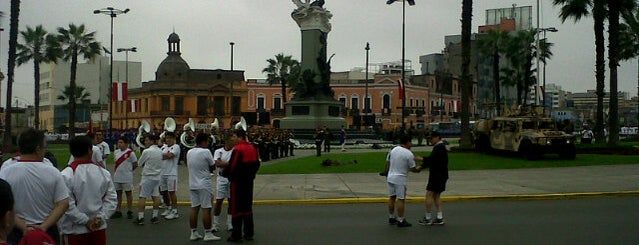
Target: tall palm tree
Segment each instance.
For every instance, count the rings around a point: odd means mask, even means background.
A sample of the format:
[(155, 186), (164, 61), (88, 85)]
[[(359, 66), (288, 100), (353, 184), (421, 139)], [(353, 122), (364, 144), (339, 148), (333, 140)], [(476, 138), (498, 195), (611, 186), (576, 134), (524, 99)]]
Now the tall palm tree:
[(86, 91), (86, 88), (82, 86), (76, 86), (75, 89), (75, 93), (72, 93), (72, 91), (71, 86), (65, 86), (64, 91), (63, 89), (62, 94), (57, 96), (57, 99), (61, 101), (66, 102), (68, 107), (71, 107), (72, 102), (73, 103), (72, 99), (75, 99), (75, 104), (83, 104), (83, 102), (89, 100), (91, 95), (90, 92)]
[[(57, 52), (61, 52), (63, 60), (69, 62), (71, 66), (70, 71), (70, 88), (72, 91), (76, 89), (76, 77), (78, 60), (78, 56), (81, 55), (86, 59), (92, 59), (99, 55), (101, 50), (101, 44), (95, 40), (95, 32), (87, 32), (84, 24), (77, 26), (74, 24), (69, 24), (68, 29), (63, 28), (61, 27), (57, 28), (58, 34), (56, 38), (56, 46)], [(75, 125), (76, 103), (71, 103), (69, 110), (69, 139), (72, 139), (75, 135)], [(75, 101), (75, 94), (71, 92), (69, 99), (71, 101)]]
[(263, 69), (262, 73), (267, 73), (267, 80), (271, 85), (274, 83), (280, 83), (282, 91), (283, 102), (282, 107), (287, 101), (287, 96), (286, 89), (287, 85), (293, 87), (300, 77), (300, 63), (289, 55), (288, 56), (281, 53), (275, 56), (275, 59), (268, 59), (267, 62), (269, 63), (267, 67)]
[(11, 0), (10, 13), (9, 48), (8, 60), (7, 79), (7, 84), (5, 116), (4, 134), (3, 143), (5, 147), (12, 146), (11, 127), (11, 109), (12, 87), (14, 79), (14, 72), (16, 60), (16, 55), (19, 20), (20, 4), (20, 0)]
[[(620, 50), (619, 49), (620, 60), (628, 60), (633, 59), (639, 57), (639, 12), (635, 9), (626, 9), (622, 10), (622, 14), (624, 22), (620, 24), (619, 42)], [(637, 86), (639, 89), (639, 60), (638, 63), (637, 71), (638, 75)], [(637, 121), (639, 124), (639, 108), (637, 108)]]
[(608, 55), (610, 74), (610, 100), (609, 105), (610, 109), (609, 114), (609, 135), (608, 144), (613, 145), (617, 145), (619, 142), (619, 129), (618, 106), (618, 79), (617, 68), (619, 64), (619, 28), (620, 10), (623, 0), (608, 0), (609, 46)]
[(594, 21), (595, 47), (596, 59), (595, 68), (597, 103), (595, 133), (595, 142), (604, 142), (605, 140), (604, 132), (603, 101), (605, 94), (604, 90), (605, 86), (605, 47), (604, 26), (604, 22), (606, 18), (607, 12), (606, 6), (608, 2), (605, 0), (553, 0), (553, 4), (562, 6), (559, 15), (563, 23), (568, 19), (572, 19), (576, 22), (587, 16), (592, 14)]
[(462, 12), (461, 16), (462, 22), (461, 30), (462, 42), (462, 63), (461, 67), (462, 75), (462, 81), (461, 92), (462, 96), (461, 105), (461, 132), (460, 147), (465, 148), (472, 148), (472, 142), (469, 124), (470, 108), (470, 103), (472, 87), (472, 79), (470, 73), (471, 39), (472, 10), (473, 0), (462, 0)]
[(501, 115), (501, 104), (500, 97), (501, 99), (500, 82), (500, 55), (505, 51), (504, 44), (508, 41), (509, 37), (507, 32), (495, 29), (491, 29), (484, 35), (479, 38), (477, 43), (480, 53), (484, 55), (492, 57), (493, 62), (492, 66), (494, 93), (494, 101), (496, 105), (497, 115)]
[(48, 34), (46, 30), (40, 24), (34, 28), (27, 26), (26, 32), (25, 30), (20, 32), (23, 42), (17, 44), (17, 62), (18, 66), (22, 65), (30, 61), (33, 61), (34, 69), (34, 120), (35, 128), (39, 130), (39, 109), (40, 99), (39, 95), (40, 91), (40, 68), (39, 66), (41, 62), (45, 62), (56, 61), (58, 57), (55, 57), (54, 49), (48, 48), (46, 39), (52, 40), (53, 36)]

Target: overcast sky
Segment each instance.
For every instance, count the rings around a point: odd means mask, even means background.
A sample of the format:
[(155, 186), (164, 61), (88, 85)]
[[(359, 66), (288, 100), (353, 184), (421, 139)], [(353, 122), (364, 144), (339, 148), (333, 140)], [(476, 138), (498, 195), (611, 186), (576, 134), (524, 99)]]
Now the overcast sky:
[[(111, 6), (120, 9), (130, 8), (130, 12), (115, 18), (114, 30), (114, 49), (137, 46), (138, 52), (129, 54), (129, 60), (142, 62), (142, 81), (154, 80), (157, 66), (166, 56), (168, 35), (174, 30), (180, 36), (182, 56), (193, 69), (230, 69), (230, 41), (234, 42), (234, 69), (246, 71), (245, 78), (265, 78), (261, 71), (267, 64), (266, 60), (279, 53), (290, 55), (299, 60), (301, 44), (300, 30), (290, 15), (295, 6), (290, 0), (137, 0), (133, 1), (63, 0), (21, 0), (20, 30), (24, 30), (26, 26), (42, 25), (50, 32), (61, 26), (67, 27), (69, 23), (85, 24), (89, 30), (97, 32), (96, 39), (109, 48), (110, 18), (106, 15), (93, 15), (93, 10)], [(401, 2), (390, 5), (385, 4), (386, 0), (326, 0), (325, 8), (332, 12), (332, 29), (328, 37), (328, 54), (336, 54), (332, 61), (332, 71), (347, 71), (354, 67), (365, 67), (365, 42), (371, 42), (370, 63), (377, 63), (401, 60)], [(547, 65), (547, 83), (557, 83), (567, 91), (580, 92), (595, 88), (594, 69), (594, 38), (591, 18), (582, 19), (578, 24), (570, 20), (563, 24), (557, 17), (558, 9), (552, 5), (552, 0), (541, 0), (541, 27), (556, 27), (560, 32), (547, 34), (549, 41), (555, 43), (553, 50), (554, 56)], [(444, 48), (444, 35), (460, 34), (461, 0), (416, 0), (416, 6), (407, 6), (406, 17), (406, 58), (412, 60), (413, 69), (420, 72), (419, 56), (439, 52)], [(477, 32), (477, 27), (485, 24), (485, 9), (509, 7), (513, 4), (536, 7), (536, 0), (474, 0), (473, 32)], [(33, 67), (29, 64), (17, 68), (13, 94), (33, 103)], [(619, 89), (637, 95), (637, 61), (633, 60), (629, 62), (622, 62), (619, 71)], [(7, 13), (0, 24), (5, 30), (1, 35), (0, 71), (6, 74), (7, 66), (9, 15), (9, 0), (0, 0), (0, 10)], [(6, 78), (2, 83), (1, 105), (6, 103)], [(114, 60), (125, 60), (125, 53), (115, 53)], [(610, 87), (606, 81), (606, 91)]]

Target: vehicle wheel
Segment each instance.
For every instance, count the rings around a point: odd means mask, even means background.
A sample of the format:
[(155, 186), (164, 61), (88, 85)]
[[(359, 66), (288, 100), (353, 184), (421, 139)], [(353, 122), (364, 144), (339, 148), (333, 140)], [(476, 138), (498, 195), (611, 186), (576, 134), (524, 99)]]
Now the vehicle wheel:
[(479, 152), (484, 153), (489, 152), (491, 148), (489, 139), (488, 138), (486, 135), (481, 135), (475, 142), (475, 149)]
[(576, 158), (576, 149), (574, 145), (568, 145), (564, 147), (564, 148), (559, 154), (560, 158), (564, 159), (573, 160)]
[(536, 148), (530, 141), (527, 140), (522, 142), (519, 148), (519, 153), (525, 158), (529, 160), (538, 160), (541, 156), (541, 155)]

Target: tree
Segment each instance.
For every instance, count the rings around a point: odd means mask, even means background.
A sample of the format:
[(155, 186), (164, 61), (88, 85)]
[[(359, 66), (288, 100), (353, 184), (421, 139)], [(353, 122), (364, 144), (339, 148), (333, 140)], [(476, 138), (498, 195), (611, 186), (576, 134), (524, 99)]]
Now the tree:
[(17, 48), (18, 51), (17, 56), (17, 62), (18, 66), (22, 65), (30, 61), (33, 61), (34, 69), (34, 118), (35, 129), (39, 129), (40, 120), (39, 119), (39, 108), (40, 100), (39, 96), (40, 92), (40, 70), (39, 63), (44, 62), (57, 61), (56, 52), (47, 45), (47, 39), (50, 44), (55, 38), (51, 35), (49, 35), (42, 25), (39, 25), (34, 28), (27, 26), (26, 31), (21, 31), (20, 33), (24, 43), (18, 43)]
[(595, 69), (597, 102), (595, 131), (595, 142), (604, 142), (605, 140), (603, 124), (604, 120), (603, 113), (603, 99), (605, 95), (604, 89), (605, 87), (605, 50), (604, 23), (607, 13), (606, 6), (607, 0), (553, 0), (553, 5), (560, 5), (561, 9), (559, 15), (563, 22), (570, 18), (576, 22), (589, 15), (592, 14), (594, 21), (595, 47), (595, 57), (596, 55)]
[(479, 38), (477, 43), (480, 53), (484, 55), (492, 57), (493, 62), (492, 66), (494, 93), (494, 101), (496, 105), (497, 115), (501, 115), (501, 95), (500, 86), (501, 88), (500, 79), (500, 55), (504, 53), (505, 49), (504, 44), (508, 41), (509, 37), (508, 33), (504, 31), (494, 29), (490, 29), (485, 35), (483, 35)]
[(65, 87), (61, 95), (58, 95), (57, 98), (58, 100), (66, 102), (68, 107), (70, 108), (72, 103), (73, 103), (72, 99), (75, 99), (75, 104), (84, 104), (85, 101), (89, 100), (91, 95), (90, 92), (86, 91), (85, 87), (81, 86), (76, 86), (75, 89), (75, 93), (70, 92), (74, 90), (72, 90), (71, 86), (65, 86)]
[(610, 73), (610, 89), (609, 112), (609, 135), (608, 144), (613, 145), (617, 145), (619, 142), (619, 128), (618, 105), (618, 83), (617, 68), (619, 64), (619, 53), (618, 49), (619, 45), (619, 26), (620, 10), (623, 0), (609, 0), (608, 4), (609, 42), (608, 56)]
[(267, 67), (263, 69), (262, 73), (267, 73), (267, 80), (271, 86), (273, 83), (280, 83), (282, 91), (283, 102), (282, 107), (287, 101), (287, 95), (286, 90), (287, 86), (294, 87), (300, 78), (300, 63), (291, 56), (287, 56), (282, 53), (275, 55), (275, 59), (268, 59), (267, 62), (269, 63)]
[[(620, 24), (619, 33), (619, 50), (620, 60), (628, 60), (639, 57), (639, 12), (635, 9), (627, 9), (627, 8), (621, 12), (624, 22)], [(638, 75), (637, 86), (639, 89), (639, 60), (638, 63), (638, 71), (637, 69)], [(638, 124), (639, 122), (639, 108), (638, 106), (637, 119)]]
[(461, 92), (462, 96), (461, 107), (461, 134), (460, 147), (465, 148), (471, 148), (472, 142), (469, 124), (470, 108), (470, 103), (472, 88), (472, 78), (469, 71), (470, 63), (471, 36), (472, 12), (472, 8), (473, 0), (463, 0), (462, 3), (461, 27), (462, 43), (462, 64), (461, 68), (462, 74), (462, 83)]
[(20, 0), (11, 0), (10, 13), (10, 21), (9, 44), (8, 64), (7, 75), (7, 84), (5, 116), (4, 134), (3, 143), (5, 147), (12, 146), (11, 127), (11, 110), (12, 87), (14, 79), (14, 72), (16, 60), (16, 55), (19, 20), (20, 4)]
[[(56, 38), (55, 46), (56, 52), (60, 52), (63, 60), (69, 62), (71, 66), (70, 71), (70, 89), (75, 92), (76, 86), (76, 77), (78, 60), (78, 56), (81, 55), (86, 59), (92, 59), (99, 55), (101, 50), (101, 44), (95, 40), (95, 32), (86, 32), (86, 28), (83, 24), (78, 26), (70, 23), (67, 29), (61, 27), (57, 28), (58, 34)], [(75, 135), (75, 125), (76, 103), (70, 103), (69, 114), (69, 139), (72, 139)], [(76, 101), (74, 93), (70, 93), (69, 101)]]

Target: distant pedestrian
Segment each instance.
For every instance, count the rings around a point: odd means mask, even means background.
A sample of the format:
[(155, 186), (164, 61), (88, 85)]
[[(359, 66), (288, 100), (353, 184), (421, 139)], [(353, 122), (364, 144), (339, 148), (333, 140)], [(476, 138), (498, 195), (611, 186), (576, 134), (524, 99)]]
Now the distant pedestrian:
[(345, 146), (346, 132), (344, 126), (342, 126), (340, 131), (339, 134), (339, 138), (341, 147), (341, 151), (346, 151)]
[(189, 185), (191, 204), (191, 208), (189, 218), (189, 223), (191, 231), (190, 240), (194, 241), (202, 238), (197, 228), (198, 223), (199, 209), (203, 210), (202, 220), (205, 232), (202, 240), (207, 241), (220, 240), (221, 238), (213, 234), (213, 230), (211, 226), (211, 212), (213, 195), (212, 184), (212, 174), (215, 169), (215, 164), (211, 152), (208, 148), (210, 137), (207, 133), (201, 133), (196, 136), (195, 142), (197, 146), (187, 152), (186, 158), (189, 175)]
[(143, 167), (141, 175), (138, 205), (138, 218), (133, 222), (139, 225), (144, 225), (145, 207), (147, 198), (152, 198), (153, 202), (153, 207), (151, 223), (155, 224), (159, 223), (159, 209), (160, 197), (159, 190), (162, 167), (162, 151), (157, 145), (159, 137), (155, 135), (146, 135), (144, 138), (144, 144), (146, 148), (142, 153), (138, 162), (140, 167)]
[(134, 170), (138, 167), (138, 160), (134, 151), (129, 148), (129, 140), (125, 135), (117, 141), (117, 148), (114, 154), (115, 158), (115, 162), (113, 179), (118, 201), (116, 211), (112, 218), (118, 218), (122, 217), (122, 209), (123, 191), (126, 196), (127, 202), (127, 219), (133, 219), (133, 213), (132, 205), (133, 201), (132, 196)]
[(324, 132), (319, 126), (314, 137), (316, 148), (316, 156), (320, 157), (321, 155), (323, 142), (324, 140)]
[(586, 144), (591, 144), (594, 133), (590, 130), (589, 126), (586, 125), (582, 131), (581, 134), (581, 143)]
[(238, 142), (235, 146), (231, 157), (230, 164), (225, 171), (226, 175), (231, 183), (231, 207), (233, 231), (231, 236), (226, 240), (232, 242), (239, 242), (243, 238), (246, 240), (253, 240), (254, 234), (254, 226), (252, 204), (253, 206), (253, 194), (254, 180), (257, 172), (260, 166), (260, 160), (256, 149), (247, 141), (246, 133), (243, 129), (238, 129), (233, 132), (232, 140)]
[(107, 220), (115, 211), (117, 204), (117, 197), (111, 177), (110, 173), (105, 169), (93, 163), (91, 159), (92, 153), (92, 142), (90, 138), (86, 136), (81, 136), (73, 138), (69, 144), (71, 154), (77, 159), (61, 172), (69, 192), (70, 203), (69, 209), (59, 221), (63, 244), (68, 245), (79, 245), (88, 244), (107, 245), (106, 236)]
[[(442, 141), (439, 133), (435, 131), (432, 131), (430, 140), (432, 145), (434, 145), (431, 155), (427, 157), (423, 157), (423, 164), (417, 168), (420, 170), (424, 168), (429, 168), (429, 177), (426, 189), (426, 203), (425, 201), (426, 211), (424, 217), (418, 223), (422, 225), (444, 225), (443, 213), (443, 209), (441, 197), (441, 193), (445, 191), (446, 184), (449, 177), (448, 172), (448, 154), (444, 142)], [(437, 216), (433, 221), (432, 216), (432, 206), (434, 202), (437, 210)]]
[(333, 136), (330, 130), (327, 126), (324, 126), (323, 134), (324, 138), (324, 152), (330, 152), (331, 148), (330, 147)]
[[(405, 202), (408, 180), (408, 171), (419, 172), (416, 166), (414, 154), (410, 150), (412, 146), (410, 135), (403, 134), (400, 138), (400, 145), (393, 148), (388, 154), (387, 159), (389, 163), (387, 171), (387, 182), (389, 193), (389, 200), (388, 204), (389, 220), (390, 225), (396, 225), (399, 227), (408, 227), (412, 225), (405, 220)], [(397, 201), (397, 216), (395, 216), (395, 204)]]

